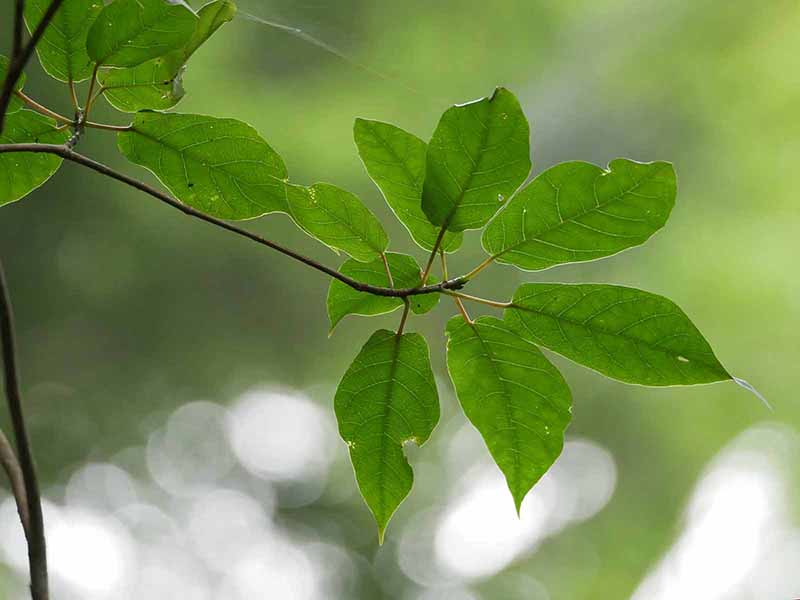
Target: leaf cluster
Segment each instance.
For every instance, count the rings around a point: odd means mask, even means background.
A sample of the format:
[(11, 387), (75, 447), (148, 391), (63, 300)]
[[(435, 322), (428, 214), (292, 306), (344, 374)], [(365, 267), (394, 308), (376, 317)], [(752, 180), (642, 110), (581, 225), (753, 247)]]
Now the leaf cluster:
[[(467, 283), (495, 262), (532, 272), (607, 257), (644, 243), (664, 226), (674, 206), (677, 189), (675, 172), (669, 163), (616, 159), (605, 168), (583, 162), (567, 162), (543, 171), (526, 184), (532, 170), (529, 123), (515, 95), (500, 87), (491, 96), (447, 109), (428, 142), (391, 124), (357, 119), (353, 137), (367, 173), (426, 258), (421, 264), (414, 256), (389, 251), (390, 239), (374, 213), (356, 195), (325, 182), (306, 186), (292, 181), (283, 159), (252, 126), (235, 119), (169, 112), (183, 98), (182, 74), (193, 53), (236, 13), (230, 0), (214, 0), (196, 12), (179, 0), (65, 0), (44, 35), (37, 54), (46, 73), (69, 86), (78, 117), (55, 119), (24, 94), (24, 79), (17, 83), (0, 139), (1, 144), (71, 144), (83, 128), (114, 129), (122, 156), (152, 172), (179, 202), (220, 220), (248, 220), (279, 212), (289, 215), (302, 231), (347, 258), (338, 270), (345, 278), (332, 280), (326, 303), (332, 329), (348, 315), (372, 316), (403, 309), (397, 331), (377, 330), (361, 349), (339, 385), (333, 402), (341, 436), (347, 443), (360, 490), (376, 520), (381, 539), (392, 515), (411, 490), (414, 475), (402, 449), (406, 443), (425, 444), (439, 421), (439, 402), (426, 339), (406, 330), (409, 315), (429, 313), (444, 294), (452, 297), (456, 314), (446, 326), (448, 370), (465, 415), (481, 434), (489, 452), (506, 479), (516, 509), (560, 454), (573, 409), (569, 387), (542, 347), (612, 378), (632, 384), (659, 386), (702, 384), (732, 379), (700, 332), (674, 302), (644, 291), (613, 285), (524, 284), (509, 302), (478, 299), (446, 287), (422, 294), (423, 286), (447, 280), (446, 257), (462, 248), (464, 230), (481, 229), (486, 260), (457, 281)], [(0, 206), (20, 199), (48, 180), (62, 164), (59, 155), (23, 153), (0, 153)], [(122, 127), (92, 124), (87, 116), (100, 97), (122, 112), (135, 113), (130, 124)], [(502, 317), (470, 318), (463, 302), (479, 301), (502, 310)], [(36, 28), (49, 2), (28, 0), (25, 17), (30, 29)], [(377, 288), (419, 291), (386, 296), (352, 286), (352, 280)], [(85, 105), (76, 103), (75, 84), (89, 80)], [(0, 79), (5, 77), (7, 61), (0, 58)], [(440, 259), (441, 279), (432, 272)]]

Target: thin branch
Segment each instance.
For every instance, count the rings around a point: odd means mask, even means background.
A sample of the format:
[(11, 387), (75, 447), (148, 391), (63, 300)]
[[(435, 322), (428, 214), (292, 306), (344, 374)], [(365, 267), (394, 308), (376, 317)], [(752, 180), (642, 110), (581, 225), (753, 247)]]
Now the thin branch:
[(86, 121), (83, 123), (85, 127), (115, 132), (122, 132), (129, 131), (133, 129), (132, 125), (122, 126), (113, 125), (88, 121)]
[(490, 266), (495, 260), (497, 256), (490, 256), (475, 268), (466, 275), (465, 274), (465, 279), (470, 280), (477, 276), (481, 272), (486, 268)]
[(446, 290), (441, 293), (463, 300), (465, 300), (482, 304), (496, 308), (505, 309), (513, 306), (513, 302), (500, 302), (469, 295), (463, 293), (448, 291)]
[(74, 111), (77, 113), (80, 109), (80, 105), (77, 97), (77, 93), (76, 86), (74, 81), (70, 80), (69, 83), (69, 87), (70, 97)]
[(53, 111), (42, 105), (21, 91), (15, 91), (14, 94), (28, 106), (34, 110), (42, 114), (50, 117), (61, 123), (74, 124), (74, 120)]
[(460, 297), (454, 297), (454, 300), (461, 314), (465, 321), (471, 325), (474, 323), (467, 311)]
[(199, 219), (277, 251), (342, 282), (355, 290), (385, 297), (406, 297), (441, 292), (445, 290), (457, 290), (463, 288), (464, 284), (461, 278), (456, 278), (431, 285), (408, 288), (397, 288), (383, 287), (366, 284), (345, 275), (310, 258), (227, 222), (199, 211), (144, 183), (78, 153), (63, 145), (39, 144), (0, 144), (0, 153), (8, 153), (27, 152), (53, 154), (86, 167), (141, 191), (167, 204), (189, 216)]
[[(71, 119), (52, 110), (46, 107), (24, 93), (20, 91), (15, 91), (14, 94), (28, 106), (34, 110), (59, 122), (77, 128), (80, 124), (77, 120)], [(133, 127), (130, 125), (122, 126), (86, 121), (82, 121), (81, 125), (90, 128), (118, 132), (130, 131)]]
[(14, 27), (12, 51), (12, 58), (20, 55), (22, 49), (23, 31), (24, 26), (23, 22), (24, 16), (25, 0), (16, 0), (15, 5)]
[(447, 230), (446, 226), (443, 225), (436, 240), (421, 278), (421, 284), (423, 286), (431, 272), (432, 266)]
[(15, 338), (13, 320), (13, 312), (2, 263), (0, 261), (0, 342), (2, 353), (6, 395), (17, 448), (17, 452), (27, 495), (27, 504), (29, 516), (28, 549), (32, 596), (33, 600), (47, 600), (49, 596), (48, 589), (46, 546), (41, 500), (34, 459), (22, 409), (22, 400), (16, 361)]
[(88, 91), (87, 96), (86, 105), (84, 111), (84, 118), (88, 119), (91, 109), (95, 101), (99, 96), (101, 92), (96, 95), (92, 95), (94, 90), (97, 82), (97, 76), (99, 69), (100, 65), (97, 63), (95, 63), (92, 73)]
[(13, 448), (4, 433), (0, 429), (0, 463), (7, 475), (15, 501), (22, 526), (25, 533), (26, 539), (30, 536), (30, 518), (28, 508), (28, 503), (22, 471)]
[(10, 102), (14, 87), (26, 65), (33, 53), (36, 46), (64, 0), (53, 0), (43, 15), (41, 20), (31, 36), (29, 42), (21, 48), (19, 52), (12, 56), (9, 62), (8, 72), (0, 93), (0, 133), (2, 133), (4, 124), (6, 111)]
[(398, 328), (397, 333), (398, 337), (402, 336), (407, 322), (410, 310), (410, 303), (408, 298), (403, 298), (404, 304), (404, 308)]
[(381, 252), (381, 257), (387, 276), (387, 280), (390, 287), (394, 288), (395, 286), (394, 282), (389, 263), (388, 262), (387, 256), (385, 252)]

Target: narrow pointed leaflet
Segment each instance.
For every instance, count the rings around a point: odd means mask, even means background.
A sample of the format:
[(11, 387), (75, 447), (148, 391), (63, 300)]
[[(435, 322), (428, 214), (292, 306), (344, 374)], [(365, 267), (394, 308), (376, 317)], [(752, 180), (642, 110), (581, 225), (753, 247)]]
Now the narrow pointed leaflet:
[(708, 342), (680, 308), (664, 297), (632, 288), (610, 285), (525, 284), (518, 289), (509, 308), (505, 312), (505, 320), (510, 327), (528, 339), (609, 377), (629, 383), (654, 386), (689, 385), (731, 380), (731, 376), (719, 362)]
[(540, 270), (560, 264), (593, 260), (612, 255), (628, 248), (642, 244), (665, 225), (675, 203), (676, 189), (675, 173), (670, 163), (658, 162), (645, 164), (623, 159), (611, 161), (608, 172), (588, 163), (571, 162), (558, 165), (544, 172), (517, 194), (487, 227), (482, 238), (483, 247), (496, 261), (511, 264), (526, 270)]
[(341, 437), (347, 443), (359, 488), (377, 522), (381, 542), (388, 523), (397, 508), (412, 489), (413, 474), (402, 447), (409, 441), (421, 446), (427, 441), (439, 419), (438, 394), (430, 364), (428, 348), (423, 337), (415, 333), (399, 335), (389, 330), (379, 330), (372, 335), (342, 379), (335, 396), (335, 410)]
[[(393, 125), (376, 121), (357, 119), (354, 128), (354, 137), (361, 158), (370, 177), (380, 189), (387, 203), (418, 245), (429, 252), (433, 249), (441, 229), (430, 222), (422, 209), (422, 195), (426, 169), (427, 145), (417, 137)], [(441, 248), (453, 253), (461, 246), (463, 234), (448, 232), (442, 240)]]
[(482, 436), (493, 458), (504, 475), (518, 512), (526, 494), (553, 464), (563, 448), (564, 432), (571, 419), (571, 396), (569, 388), (561, 375), (536, 346), (520, 336), (501, 320), (493, 317), (481, 317), (472, 323), (457, 315), (447, 324), (447, 366), (460, 403), (466, 415)]
[(531, 169), (529, 125), (516, 97), (506, 89), (498, 88), (492, 97), (451, 108), (443, 115), (428, 147), (426, 175), (423, 192), (422, 207), (432, 224), (453, 231), (482, 228), (526, 179)]

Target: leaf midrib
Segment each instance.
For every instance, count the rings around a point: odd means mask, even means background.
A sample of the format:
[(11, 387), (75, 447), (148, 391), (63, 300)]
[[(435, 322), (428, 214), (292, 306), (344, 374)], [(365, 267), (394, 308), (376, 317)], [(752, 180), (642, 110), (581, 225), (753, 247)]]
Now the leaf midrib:
[[(591, 208), (573, 216), (566, 220), (562, 220), (557, 224), (536, 233), (536, 237), (530, 238), (526, 238), (504, 250), (491, 256), (492, 259), (495, 260), (510, 252), (512, 252), (529, 243), (537, 242), (546, 244), (548, 243), (538, 238), (562, 227), (567, 223), (573, 222), (601, 208), (604, 208), (619, 200), (624, 196), (633, 192), (637, 189), (644, 183), (652, 179), (658, 172), (652, 174), (648, 174), (640, 179), (631, 187), (611, 198), (606, 202), (598, 204)], [(596, 195), (596, 189), (594, 186), (600, 177), (611, 175), (612, 170), (598, 176), (593, 183), (593, 189)], [(558, 193), (561, 186), (556, 187), (548, 180), (546, 180)], [(524, 229), (522, 232), (523, 236), (527, 235)]]
[[(513, 300), (511, 304), (507, 309), (517, 309), (522, 311), (540, 315), (551, 318), (557, 321), (561, 320), (587, 329), (593, 332), (607, 334), (616, 337), (620, 337), (636, 343), (640, 343), (652, 349), (674, 358), (685, 355), (679, 353), (675, 353), (663, 347), (654, 345), (652, 342), (623, 333), (617, 333), (601, 327), (590, 327), (587, 323), (563, 316), (558, 316), (518, 304)], [(702, 364), (715, 370), (720, 366), (692, 356), (691, 358)], [(522, 322), (531, 335), (535, 335), (530, 330), (522, 319)], [(565, 337), (565, 340), (574, 347), (574, 344)], [(583, 296), (579, 302), (583, 301), (587, 296)], [(723, 372), (727, 373), (723, 366)], [(681, 314), (672, 312), (671, 314)]]

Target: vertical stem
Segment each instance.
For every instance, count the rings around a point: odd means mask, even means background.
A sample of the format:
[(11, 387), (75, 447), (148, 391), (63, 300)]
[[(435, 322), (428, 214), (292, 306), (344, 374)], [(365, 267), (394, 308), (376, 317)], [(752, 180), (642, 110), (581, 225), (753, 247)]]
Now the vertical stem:
[[(469, 324), (473, 323), (463, 303), (459, 294), (453, 293), (451, 294), (447, 294), (453, 297), (454, 301), (462, 316)], [(448, 276), (448, 269), (445, 251), (440, 251), (443, 277), (446, 279)]]
[(440, 231), (430, 255), (422, 276), (420, 285), (425, 285), (427, 279), (431, 272), (432, 266), (447, 230), (446, 226), (443, 226)]
[(389, 287), (393, 288), (395, 287), (391, 271), (385, 251), (381, 253), (381, 258), (387, 275)]
[(398, 327), (397, 334), (398, 337), (402, 336), (404, 331), (405, 326), (409, 315), (410, 307), (410, 302), (407, 298), (403, 298), (404, 304), (404, 308), (400, 323)]
[(0, 462), (9, 480), (11, 488), (26, 538), (30, 536), (30, 520), (26, 490), (22, 471), (11, 444), (1, 429), (0, 429)]
[(21, 393), (16, 361), (15, 339), (12, 308), (4, 271), (0, 261), (0, 342), (2, 346), (2, 352), (5, 388), (19, 458), (19, 462), (27, 494), (27, 500), (30, 523), (28, 538), (28, 549), (31, 583), (32, 600), (49, 600), (46, 549), (41, 499), (31, 446), (23, 414)]
[(16, 0), (15, 7), (15, 17), (12, 52), (12, 59), (14, 59), (20, 55), (22, 47), (23, 29), (24, 8), (25, 4), (24, 0)]
[(80, 105), (77, 97), (77, 93), (76, 86), (74, 81), (70, 80), (69, 85), (70, 96), (74, 111), (76, 114), (80, 109)]

